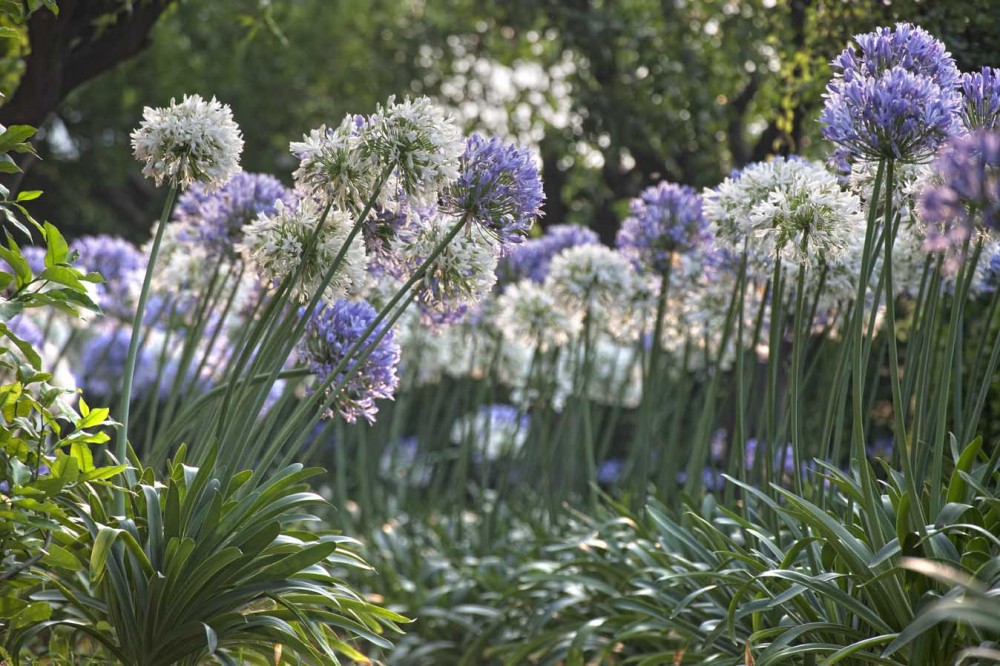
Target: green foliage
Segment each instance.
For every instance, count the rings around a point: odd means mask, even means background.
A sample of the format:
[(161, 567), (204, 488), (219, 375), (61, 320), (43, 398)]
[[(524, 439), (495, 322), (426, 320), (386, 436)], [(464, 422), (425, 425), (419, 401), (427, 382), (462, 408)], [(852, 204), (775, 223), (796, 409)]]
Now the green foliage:
[[(789, 663), (935, 665), (962, 657), (985, 658), (1000, 638), (995, 594), (1000, 546), (997, 535), (997, 461), (983, 456), (979, 440), (954, 451), (945, 477), (924, 486), (921, 501), (929, 508), (936, 497), (943, 506), (923, 536), (905, 528), (912, 508), (903, 479), (889, 469), (885, 481), (873, 481), (870, 475), (828, 467), (811, 480), (830, 487), (830, 507), (825, 509), (792, 492), (782, 490), (779, 501), (739, 481), (740, 509), (727, 509), (710, 496), (679, 514), (656, 502), (637, 515), (621, 504), (606, 502), (593, 517), (577, 513), (569, 523), (548, 526), (507, 513), (502, 520), (509, 537), (487, 547), (476, 524), (483, 517), (471, 513), (461, 520), (439, 516), (393, 520), (370, 536), (370, 548), (399, 611), (419, 618), (412, 631), (388, 657), (389, 663), (536, 664), (772, 664)], [(874, 484), (879, 502), (873, 507), (864, 506), (865, 484)], [(916, 553), (933, 553), (933, 560), (912, 558)]]
[(139, 482), (129, 488), (124, 517), (111, 515), (112, 494), (90, 486), (78, 500), (64, 503), (81, 530), (71, 550), (63, 553), (69, 567), (82, 573), (65, 579), (49, 574), (54, 587), (44, 594), (59, 614), (47, 622), (36, 620), (10, 636), (7, 649), (15, 655), (41, 631), (61, 626), (86, 633), (100, 645), (98, 654), (129, 664), (198, 664), (210, 656), (224, 663), (273, 663), (279, 653), (283, 663), (338, 663), (337, 654), (354, 661), (367, 661), (352, 641), (356, 636), (384, 648), (390, 644), (381, 635), (407, 619), (366, 601), (341, 582), (335, 571), (346, 568), (368, 568), (354, 551), (355, 542), (328, 529), (310, 530), (305, 526), (314, 519), (307, 507), (324, 502), (304, 481), (318, 472), (295, 464), (279, 471), (258, 487), (250, 483), (250, 470), (236, 475), (227, 483), (220, 482), (214, 455), (200, 469), (184, 465), (185, 450), (181, 448), (161, 483), (150, 468), (139, 468)]
[[(32, 594), (53, 571), (72, 576), (80, 567), (73, 553), (78, 547), (78, 527), (70, 506), (79, 487), (106, 487), (125, 467), (96, 465), (92, 450), (110, 439), (103, 429), (113, 424), (106, 408), (91, 408), (83, 398), (49, 383), (53, 376), (43, 368), (37, 349), (12, 331), (13, 319), (29, 308), (53, 307), (77, 317), (81, 308), (100, 312), (88, 295), (84, 282), (101, 281), (98, 275), (85, 275), (73, 267), (67, 243), (51, 223), (39, 224), (22, 204), (37, 199), (41, 192), (23, 191), (12, 198), (5, 187), (0, 192), (7, 247), (0, 247), (4, 268), (0, 273), (0, 286), (6, 291), (0, 306), (0, 378), (0, 568), (0, 623), (6, 642), (11, 635), (44, 625), (54, 615), (51, 601)], [(8, 173), (18, 171), (8, 152), (32, 152), (25, 140), (35, 132), (31, 127), (11, 126), (0, 135), (0, 163)], [(23, 219), (41, 234), (46, 248), (43, 271), (36, 276), (13, 236), (15, 231), (31, 239), (31, 230), (19, 220)]]

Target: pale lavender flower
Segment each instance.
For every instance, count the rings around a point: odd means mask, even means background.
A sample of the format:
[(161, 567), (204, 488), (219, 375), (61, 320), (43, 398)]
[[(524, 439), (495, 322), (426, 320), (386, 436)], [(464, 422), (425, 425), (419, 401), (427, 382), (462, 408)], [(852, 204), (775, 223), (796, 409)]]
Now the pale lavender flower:
[[(400, 348), (394, 339), (394, 333), (390, 329), (362, 363), (357, 361), (358, 354), (347, 360), (345, 367), (333, 377), (328, 393), (344, 382), (325, 416), (330, 419), (335, 411), (349, 422), (355, 422), (359, 416), (372, 423), (378, 410), (375, 400), (383, 398), (393, 399), (399, 381), (396, 370), (400, 357)], [(375, 309), (365, 301), (338, 300), (331, 305), (325, 305), (312, 314), (298, 350), (311, 372), (320, 380), (327, 380), (377, 316)], [(386, 328), (384, 322), (374, 329), (367, 340), (372, 340)], [(365, 350), (366, 343), (359, 348)]]
[[(88, 340), (81, 350), (79, 358), (73, 365), (77, 384), (88, 397), (93, 396), (102, 401), (108, 401), (120, 394), (125, 365), (131, 337), (131, 329), (127, 326), (103, 329)], [(132, 387), (132, 399), (137, 402), (143, 399), (156, 387), (158, 371), (157, 366), (157, 354), (148, 347), (140, 347)]]
[(147, 262), (145, 255), (130, 242), (121, 238), (104, 235), (78, 237), (70, 245), (70, 249), (80, 254), (75, 266), (86, 273), (98, 272), (105, 281), (96, 285), (97, 303), (105, 313), (124, 319), (131, 319), (134, 315), (134, 304)]
[(45, 341), (45, 335), (41, 328), (30, 318), (22, 314), (18, 314), (5, 323), (11, 332), (22, 340), (26, 342), (36, 351), (41, 349)]
[(399, 258), (392, 248), (393, 242), (404, 228), (412, 227), (420, 222), (413, 223), (411, 217), (420, 218), (420, 213), (410, 210), (404, 204), (394, 210), (376, 207), (367, 218), (362, 226), (362, 235), (369, 260), (368, 271), (375, 275), (386, 273), (398, 277), (402, 269), (399, 265)]
[(507, 143), (495, 137), (488, 140), (475, 133), (467, 141), (465, 151), (460, 160), (459, 177), (442, 192), (442, 210), (459, 217), (467, 216), (470, 220), (496, 235), (503, 245), (521, 242), (534, 221), (541, 213), (541, 206), (544, 196), (538, 170), (528, 149)]
[[(792, 475), (795, 469), (792, 445), (789, 443), (783, 447), (772, 450), (772, 454), (774, 461), (772, 469), (774, 473), (782, 473), (786, 475)], [(753, 438), (746, 441), (745, 446), (745, 468), (748, 470), (753, 470), (756, 463), (756, 458), (758, 450), (761, 446), (757, 439)]]
[(588, 228), (571, 224), (558, 224), (547, 227), (543, 236), (535, 239), (531, 239), (512, 248), (503, 258), (500, 271), (506, 281), (512, 282), (525, 278), (541, 284), (545, 279), (551, 259), (565, 249), (580, 245), (599, 244), (600, 240), (596, 232)]
[(45, 263), (46, 249), (38, 246), (27, 246), (22, 249), (22, 255), (28, 263), (33, 275), (37, 276), (45, 270)]
[(927, 188), (923, 193), (919, 205), (920, 218), (928, 225), (925, 248), (931, 251), (945, 252), (953, 269), (957, 267), (956, 262), (961, 261), (965, 245), (980, 228), (1000, 229), (1000, 132), (980, 131), (954, 139), (941, 152), (934, 164), (934, 169), (941, 180), (941, 185)]
[(701, 250), (712, 243), (713, 235), (703, 214), (701, 197), (691, 187), (662, 182), (643, 191), (639, 197), (631, 201), (631, 215), (624, 220), (616, 238), (616, 245), (625, 257), (629, 259), (638, 270), (648, 270), (661, 276), (672, 265), (675, 255)]
[(616, 484), (621, 478), (625, 469), (625, 461), (621, 458), (611, 458), (602, 462), (598, 467), (596, 477), (596, 481), (602, 486), (610, 486)]
[(514, 406), (502, 404), (483, 405), (475, 413), (462, 416), (453, 424), (450, 435), (452, 443), (460, 444), (469, 440), (477, 457), (489, 461), (515, 455), (523, 446), (527, 438), (530, 422), (529, 416)]
[(242, 238), (243, 227), (262, 215), (274, 215), (278, 201), (282, 201), (284, 205), (293, 205), (298, 197), (272, 176), (264, 174), (238, 173), (223, 186), (214, 192), (208, 190), (200, 183), (193, 184), (180, 198), (174, 212), (174, 219), (183, 224), (189, 240), (204, 244), (217, 252), (227, 255), (233, 251), (233, 245)]
[(240, 170), (239, 157), (243, 147), (243, 139), (229, 107), (212, 98), (208, 103), (197, 95), (185, 96), (179, 105), (173, 98), (168, 108), (144, 108), (143, 121), (131, 136), (135, 158), (143, 164), (143, 175), (154, 180), (158, 186), (166, 180), (184, 187), (200, 181), (210, 190), (219, 187)]
[[(725, 481), (720, 471), (710, 466), (704, 466), (701, 475), (703, 490), (710, 492), (717, 492), (722, 490), (725, 484)], [(677, 483), (681, 485), (686, 483), (688, 476), (686, 470), (681, 470), (677, 475)]]
[(971, 132), (981, 129), (993, 130), (1000, 129), (1000, 70), (989, 67), (983, 67), (980, 72), (962, 74), (961, 87), (964, 99), (964, 107), (962, 113), (962, 119), (967, 130)]

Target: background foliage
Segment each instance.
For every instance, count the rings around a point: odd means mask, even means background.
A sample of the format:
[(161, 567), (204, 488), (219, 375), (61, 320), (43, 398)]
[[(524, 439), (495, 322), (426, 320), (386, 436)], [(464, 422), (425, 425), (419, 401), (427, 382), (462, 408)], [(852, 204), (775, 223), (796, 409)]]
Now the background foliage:
[[(339, 118), (346, 112), (368, 112), (389, 94), (416, 93), (438, 95), (455, 103), (479, 100), (507, 109), (505, 126), (538, 144), (547, 194), (546, 223), (569, 221), (590, 225), (610, 241), (626, 199), (659, 178), (700, 186), (714, 185), (732, 169), (774, 153), (818, 153), (816, 115), (830, 60), (851, 35), (897, 20), (911, 20), (932, 29), (950, 48), (964, 71), (1000, 62), (1000, 48), (992, 37), (1000, 28), (998, 1), (850, 3), (839, 0), (702, 0), (695, 2), (644, 0), (516, 0), (489, 6), (467, 0), (408, 1), (374, 0), (215, 0), (208, 2), (126, 3), (167, 6), (153, 28), (145, 52), (72, 91), (51, 112), (38, 145), (42, 161), (31, 165), (24, 187), (48, 192), (38, 211), (43, 218), (58, 212), (66, 233), (111, 232), (142, 240), (162, 201), (129, 167), (128, 134), (145, 105), (160, 105), (187, 92), (214, 95), (230, 103), (247, 140), (246, 171), (288, 173), (287, 145), (308, 128)], [(0, 83), (4, 94), (15, 90), (29, 47), (24, 29), (3, 33), (0, 51), (8, 75)], [(497, 129), (496, 112), (470, 105), (461, 112), (469, 125)], [(142, 18), (121, 10), (117, 1), (108, 3), (102, 21), (113, 26)], [(498, 88), (483, 84), (483, 75), (501, 82)]]

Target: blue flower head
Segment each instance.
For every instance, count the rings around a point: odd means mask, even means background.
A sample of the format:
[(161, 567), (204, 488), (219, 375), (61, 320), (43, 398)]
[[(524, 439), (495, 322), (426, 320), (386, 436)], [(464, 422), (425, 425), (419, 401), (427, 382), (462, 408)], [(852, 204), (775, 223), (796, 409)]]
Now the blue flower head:
[(515, 282), (525, 277), (539, 284), (544, 281), (552, 258), (565, 249), (579, 245), (596, 244), (600, 242), (598, 234), (589, 228), (571, 224), (556, 224), (546, 228), (544, 235), (539, 238), (529, 240), (514, 247), (503, 259), (500, 270), (506, 282)]
[(637, 269), (647, 269), (661, 276), (671, 264), (674, 255), (702, 249), (709, 245), (713, 237), (702, 211), (702, 199), (691, 187), (662, 182), (643, 191), (639, 198), (631, 200), (631, 215), (624, 220), (616, 239), (616, 244), (623, 254), (633, 262)]
[(104, 235), (81, 236), (71, 243), (71, 249), (80, 255), (76, 263), (77, 268), (86, 273), (97, 272), (103, 277), (105, 283), (97, 285), (97, 302), (105, 313), (124, 319), (130, 319), (134, 316), (133, 303), (147, 263), (145, 255), (131, 243), (121, 238)]
[(858, 50), (851, 45), (833, 61), (834, 77), (827, 85), (821, 118), (824, 136), (851, 156), (865, 160), (894, 159), (905, 161), (919, 161), (932, 155), (945, 140), (960, 130), (959, 117), (962, 102), (958, 90), (960, 75), (954, 60), (941, 42), (922, 29), (906, 23), (900, 23), (894, 28), (881, 28), (855, 37)]
[(907, 23), (897, 23), (894, 28), (880, 27), (873, 32), (857, 35), (853, 38), (860, 51), (851, 46), (844, 50), (832, 63), (832, 67), (847, 82), (856, 77), (876, 77), (895, 67), (899, 67), (916, 75), (930, 79), (944, 90), (953, 90), (959, 85), (960, 73), (954, 60), (942, 42), (920, 27)]
[[(366, 346), (362, 344), (353, 359), (349, 359), (344, 369), (331, 378), (331, 374), (345, 358), (347, 353), (377, 316), (375, 309), (365, 301), (355, 302), (341, 299), (330, 305), (325, 305), (314, 312), (307, 325), (305, 333), (299, 347), (300, 354), (313, 374), (320, 380), (332, 379), (329, 391), (344, 383), (326, 416), (332, 418), (334, 409), (349, 422), (355, 422), (359, 416), (372, 423), (378, 410), (375, 401), (380, 398), (393, 398), (399, 381), (396, 370), (400, 357), (400, 348), (390, 329), (364, 361), (358, 363), (357, 359)], [(385, 329), (384, 322), (375, 328), (368, 339), (372, 339)]]
[[(86, 342), (81, 351), (79, 360), (74, 366), (76, 381), (87, 397), (94, 396), (96, 401), (107, 402), (120, 394), (132, 329), (126, 326), (105, 329)], [(137, 401), (143, 399), (157, 386), (158, 366), (157, 354), (147, 347), (140, 347), (132, 388), (132, 398)]]
[(293, 205), (297, 198), (293, 192), (285, 187), (273, 176), (262, 174), (238, 173), (219, 189), (209, 192), (199, 183), (192, 185), (180, 198), (174, 213), (175, 219), (187, 225), (191, 236), (189, 240), (203, 243), (217, 252), (228, 253), (232, 251), (232, 246), (241, 236), (242, 227), (262, 214), (274, 215), (277, 201), (281, 200), (287, 205)]
[(980, 72), (962, 74), (961, 85), (964, 101), (964, 108), (962, 112), (962, 118), (966, 128), (971, 132), (980, 129), (995, 130), (1000, 128), (1000, 70), (984, 66)]
[(442, 210), (458, 216), (467, 215), (470, 219), (495, 235), (504, 245), (520, 243), (536, 217), (540, 215), (544, 196), (538, 170), (529, 151), (525, 148), (506, 143), (495, 136), (488, 140), (474, 133), (467, 141), (465, 152), (461, 158), (459, 177), (442, 195)]
[(919, 204), (920, 218), (928, 225), (926, 245), (929, 250), (947, 252), (953, 256), (960, 251), (976, 229), (982, 227), (1000, 230), (1000, 133), (982, 130), (954, 139), (941, 151), (933, 166), (943, 184), (923, 191)]
[(903, 161), (921, 161), (933, 155), (943, 142), (960, 130), (959, 116), (960, 98), (956, 93), (941, 88), (930, 78), (922, 77), (897, 66), (883, 72), (876, 77), (856, 77), (840, 86), (834, 93), (828, 85), (825, 105), (820, 117), (825, 137), (842, 148), (852, 157), (868, 160), (891, 159)]

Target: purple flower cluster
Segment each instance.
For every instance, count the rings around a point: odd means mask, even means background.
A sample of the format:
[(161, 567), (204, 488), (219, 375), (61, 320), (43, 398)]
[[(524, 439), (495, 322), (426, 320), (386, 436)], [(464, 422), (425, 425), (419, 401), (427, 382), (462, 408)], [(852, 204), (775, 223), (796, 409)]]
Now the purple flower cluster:
[[(381, 339), (364, 361), (358, 364), (357, 355), (349, 360), (346, 367), (331, 378), (331, 374), (345, 358), (346, 354), (376, 318), (377, 313), (371, 305), (363, 301), (354, 302), (341, 299), (316, 311), (308, 323), (299, 350), (312, 373), (320, 380), (331, 380), (329, 391), (344, 383), (331, 406), (349, 422), (354, 423), (360, 416), (372, 423), (378, 410), (374, 400), (381, 398), (392, 399), (399, 382), (396, 370), (400, 356), (400, 349), (391, 330)], [(383, 322), (371, 334), (372, 339), (386, 329)], [(333, 417), (330, 409), (326, 417)], [(359, 353), (366, 348), (362, 344)]]
[(842, 72), (845, 81), (855, 76), (874, 77), (895, 67), (900, 67), (916, 75), (930, 79), (945, 90), (953, 90), (959, 85), (960, 74), (954, 60), (943, 44), (924, 29), (908, 23), (897, 23), (894, 28), (880, 27), (873, 32), (857, 35), (854, 39), (860, 49), (860, 53), (850, 46), (832, 61), (833, 68)]
[(962, 74), (961, 84), (964, 100), (964, 108), (962, 112), (962, 119), (967, 129), (971, 132), (980, 129), (985, 129), (989, 130), (1000, 129), (1000, 70), (984, 66), (980, 72)]
[(275, 177), (265, 174), (238, 173), (219, 189), (209, 192), (199, 183), (193, 184), (180, 198), (174, 213), (176, 220), (187, 224), (191, 236), (189, 240), (203, 243), (217, 252), (228, 253), (232, 251), (233, 244), (240, 239), (242, 227), (262, 214), (274, 214), (276, 201), (282, 200), (286, 205), (293, 205), (297, 199), (293, 192), (285, 187)]
[(520, 243), (536, 217), (540, 215), (544, 195), (538, 171), (530, 152), (525, 148), (506, 143), (496, 137), (487, 140), (478, 134), (473, 134), (467, 141), (465, 152), (460, 161), (460, 176), (443, 194), (441, 203), (443, 211), (459, 216), (466, 216), (495, 235), (504, 245)]
[[(792, 444), (788, 443), (783, 447), (772, 452), (774, 460), (773, 469), (774, 473), (780, 473), (786, 475), (792, 475), (795, 469)], [(760, 444), (757, 439), (751, 438), (745, 442), (745, 458), (744, 462), (746, 470), (753, 470), (756, 463), (756, 457)], [(806, 470), (806, 465), (803, 464), (802, 469)]]
[(926, 249), (933, 251), (943, 251), (953, 255), (961, 250), (978, 226), (1000, 229), (1000, 133), (982, 130), (953, 140), (943, 149), (933, 165), (942, 182), (940, 186), (929, 188), (923, 192), (919, 206), (921, 218), (929, 226), (926, 241)]
[(596, 232), (582, 226), (570, 224), (558, 224), (547, 227), (543, 236), (529, 240), (513, 248), (504, 258), (500, 268), (500, 272), (505, 281), (514, 282), (524, 277), (538, 283), (544, 282), (551, 259), (565, 249), (580, 245), (599, 244), (600, 240)]
[(662, 182), (643, 191), (639, 198), (631, 200), (631, 215), (624, 220), (616, 238), (616, 245), (638, 270), (647, 269), (659, 275), (664, 274), (671, 264), (675, 253), (681, 254), (704, 248), (710, 244), (713, 237), (702, 211), (702, 199), (692, 187)]
[(80, 255), (75, 265), (84, 273), (99, 272), (105, 283), (97, 285), (97, 302), (105, 313), (124, 319), (131, 319), (134, 315), (132, 305), (148, 261), (143, 253), (131, 243), (121, 238), (105, 235), (81, 236), (72, 242), (70, 248)]
[(942, 143), (961, 129), (959, 118), (962, 102), (958, 87), (960, 76), (954, 61), (942, 43), (920, 28), (902, 22), (893, 29), (883, 28), (855, 37), (860, 53), (850, 46), (833, 61), (834, 77), (827, 86), (821, 119), (824, 136), (855, 158), (874, 160), (887, 158), (905, 161), (919, 161), (932, 155)]
[(5, 323), (12, 333), (32, 346), (33, 349), (40, 350), (45, 341), (45, 337), (44, 333), (36, 323), (22, 313), (15, 316)]
[[(93, 396), (100, 401), (109, 401), (120, 393), (131, 335), (131, 328), (120, 326), (103, 330), (89, 340), (82, 348), (78, 362), (74, 366), (76, 382), (88, 397)], [(133, 383), (133, 400), (141, 400), (156, 386), (158, 373), (156, 354), (147, 347), (140, 346)]]
[(398, 235), (400, 230), (409, 224), (411, 215), (416, 216), (420, 214), (412, 211), (404, 204), (395, 210), (376, 208), (368, 217), (362, 227), (362, 233), (368, 258), (368, 270), (374, 274), (388, 273), (398, 277), (402, 274), (403, 268), (398, 265), (395, 254), (392, 250), (392, 242)]

